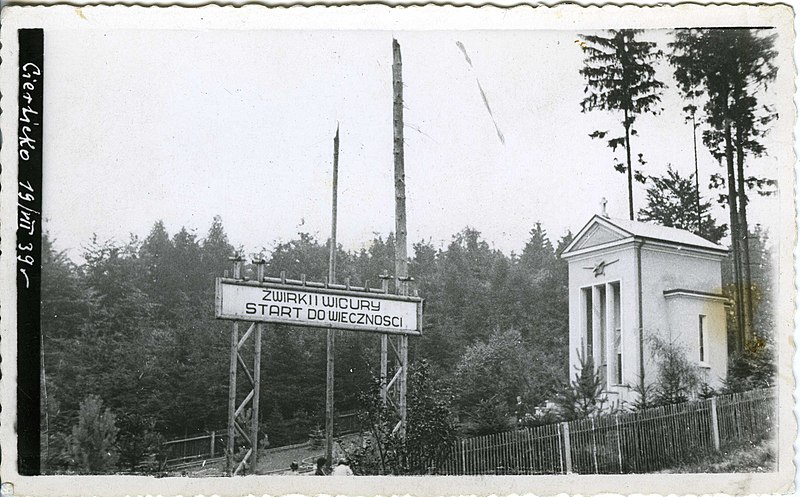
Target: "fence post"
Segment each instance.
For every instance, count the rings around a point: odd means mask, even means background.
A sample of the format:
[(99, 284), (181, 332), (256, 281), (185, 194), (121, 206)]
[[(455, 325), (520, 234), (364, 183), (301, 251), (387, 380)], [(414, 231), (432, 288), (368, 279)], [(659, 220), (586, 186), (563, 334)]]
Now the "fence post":
[(622, 432), (620, 428), (619, 419), (619, 415), (615, 415), (615, 422), (617, 434), (617, 445), (618, 455), (619, 469), (620, 473), (623, 473), (623, 461), (622, 457), (621, 444)]
[(563, 431), (565, 463), (566, 469), (566, 474), (572, 474), (572, 463), (570, 441), (569, 424), (566, 422), (562, 422)]
[(711, 421), (712, 435), (713, 439), (714, 449), (718, 451), (720, 448), (718, 418), (717, 408), (716, 397), (712, 397), (710, 407)]
[(592, 451), (595, 473), (599, 475), (599, 470), (597, 454), (596, 431), (594, 417), (591, 417), (591, 427), (592, 447)]
[(467, 474), (466, 454), (466, 450), (465, 445), (466, 440), (462, 439), (461, 442), (461, 459), (462, 469), (461, 473), (462, 475)]
[(211, 434), (210, 449), (210, 453), (209, 458), (214, 458), (215, 448), (215, 431), (212, 431)]
[(561, 442), (556, 436), (556, 440), (558, 444), (559, 456), (559, 468), (561, 473), (564, 473), (564, 460), (562, 446)]

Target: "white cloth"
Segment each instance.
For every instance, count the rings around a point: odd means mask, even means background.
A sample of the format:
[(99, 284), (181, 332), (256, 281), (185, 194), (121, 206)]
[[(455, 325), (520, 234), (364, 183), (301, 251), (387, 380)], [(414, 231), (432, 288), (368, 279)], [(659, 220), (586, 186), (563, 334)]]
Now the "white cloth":
[(349, 466), (345, 464), (340, 464), (332, 469), (331, 476), (353, 476), (353, 472)]

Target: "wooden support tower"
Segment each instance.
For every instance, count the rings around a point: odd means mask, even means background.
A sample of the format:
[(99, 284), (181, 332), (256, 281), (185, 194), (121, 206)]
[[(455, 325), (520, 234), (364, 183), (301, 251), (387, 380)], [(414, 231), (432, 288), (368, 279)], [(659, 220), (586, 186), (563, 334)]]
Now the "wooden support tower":
[[(250, 324), (246, 332), (239, 339), (239, 321), (234, 321), (231, 336), (228, 407), (228, 416), (226, 458), (226, 473), (230, 475), (239, 475), (249, 466), (251, 472), (255, 471), (257, 464), (259, 429), (260, 376), (261, 364), (261, 343), (264, 324), (254, 322)], [(237, 406), (237, 377), (240, 366), (251, 387), (250, 391)], [(253, 353), (253, 372), (250, 371), (242, 355), (242, 349), (252, 335), (254, 340)], [(233, 273), (234, 279), (244, 279), (242, 274), (244, 259), (237, 254), (231, 260), (234, 266)], [(266, 260), (260, 259), (252, 262), (257, 266), (258, 281), (263, 281)], [(234, 457), (237, 448), (247, 449), (244, 456), (234, 467), (235, 461)], [(250, 427), (244, 421), (248, 405), (250, 406)]]

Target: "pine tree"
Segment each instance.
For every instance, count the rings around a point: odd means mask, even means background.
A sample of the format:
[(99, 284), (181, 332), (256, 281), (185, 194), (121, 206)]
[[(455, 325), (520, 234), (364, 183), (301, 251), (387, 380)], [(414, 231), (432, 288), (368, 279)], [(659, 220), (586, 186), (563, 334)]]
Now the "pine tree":
[[(625, 148), (626, 158), (625, 163), (616, 163), (614, 167), (619, 172), (627, 173), (628, 184), (629, 218), (634, 220), (633, 186), (634, 174), (632, 160), (631, 136), (638, 134), (633, 126), (636, 116), (648, 112), (654, 112), (660, 100), (660, 91), (665, 85), (656, 79), (653, 63), (662, 55), (653, 42), (637, 40), (641, 30), (624, 29), (609, 31), (606, 36), (596, 35), (582, 35), (585, 66), (579, 71), (586, 79), (585, 97), (581, 104), (582, 111), (602, 110), (621, 113), (624, 136), (609, 138), (608, 145), (613, 151), (621, 146)], [(606, 136), (608, 131), (596, 131), (589, 136), (603, 140)], [(640, 163), (643, 163), (642, 154), (639, 154)]]
[(79, 277), (77, 267), (68, 257), (65, 251), (58, 251), (49, 235), (45, 233), (42, 238), (42, 261), (41, 314), (42, 335), (49, 340), (66, 337), (76, 337), (89, 309), (86, 300), (87, 295)]
[[(667, 174), (663, 176), (652, 176), (648, 178), (651, 184), (647, 189), (647, 206), (639, 210), (638, 217), (639, 221), (653, 221), (664, 226), (682, 229), (693, 232), (707, 239), (717, 243), (724, 237), (727, 231), (727, 225), (718, 226), (708, 212), (711, 207), (711, 202), (701, 200), (699, 204), (695, 181), (692, 174), (688, 178), (682, 177), (670, 164), (667, 169)], [(697, 212), (699, 212), (702, 224), (698, 227), (698, 219)], [(699, 205), (699, 211), (695, 211), (695, 205)]]
[(112, 472), (115, 468), (118, 457), (117, 451), (115, 446), (118, 429), (115, 425), (115, 417), (109, 408), (103, 409), (103, 402), (99, 397), (89, 395), (81, 402), (78, 424), (73, 427), (67, 448), (69, 457), (74, 468), (81, 473), (90, 473), (95, 474)]
[(753, 337), (752, 321), (753, 313), (747, 218), (747, 189), (756, 187), (766, 194), (775, 183), (767, 178), (745, 177), (745, 161), (748, 156), (758, 156), (766, 152), (760, 140), (768, 130), (768, 123), (777, 117), (771, 110), (759, 105), (759, 96), (776, 76), (774, 43), (775, 35), (763, 35), (760, 29), (683, 29), (676, 32), (675, 40), (671, 45), (670, 61), (675, 69), (675, 76), (684, 95), (692, 97), (702, 94), (706, 100), (703, 106), (706, 129), (703, 134), (703, 141), (712, 154), (726, 167), (726, 176), (715, 176), (713, 184), (727, 187), (727, 193), (720, 198), (728, 204), (735, 271), (736, 306), (739, 326), (736, 343), (737, 350), (742, 350)]
[(204, 280), (208, 282), (209, 288), (213, 288), (213, 284), (214, 278), (223, 276), (230, 265), (229, 257), (233, 255), (234, 248), (230, 243), (227, 235), (224, 230), (221, 217), (217, 215), (213, 219), (212, 224), (206, 236), (201, 243), (201, 262)]
[(168, 270), (171, 254), (174, 247), (163, 221), (159, 220), (153, 226), (150, 232), (144, 241), (140, 250), (140, 255), (144, 269), (144, 276), (143, 289), (156, 304), (157, 309), (156, 313), (159, 319), (166, 319), (169, 314), (169, 302), (161, 299), (165, 296), (173, 294), (175, 289), (169, 286), (168, 275)]
[(602, 412), (608, 400), (604, 390), (604, 380), (595, 367), (591, 357), (587, 357), (582, 352), (579, 356), (579, 363), (576, 367), (577, 372), (569, 385), (556, 395), (556, 402), (562, 419), (566, 421), (585, 418)]
[(537, 222), (534, 228), (530, 232), (530, 238), (523, 249), (522, 253), (519, 260), (520, 264), (534, 270), (540, 271), (544, 270), (549, 271), (555, 263), (555, 252), (551, 242), (547, 237), (546, 232), (542, 227), (541, 223)]

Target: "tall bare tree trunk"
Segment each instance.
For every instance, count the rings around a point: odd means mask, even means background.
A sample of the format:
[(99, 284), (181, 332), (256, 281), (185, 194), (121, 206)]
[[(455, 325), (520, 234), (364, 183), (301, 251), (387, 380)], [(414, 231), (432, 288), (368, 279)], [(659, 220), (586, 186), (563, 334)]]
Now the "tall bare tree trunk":
[(734, 264), (735, 304), (737, 331), (735, 343), (737, 352), (742, 351), (744, 344), (743, 301), (740, 246), (738, 242), (740, 238), (738, 223), (737, 196), (731, 125), (730, 120), (726, 119), (724, 126), (725, 153), (727, 170), (728, 204), (730, 218), (732, 247), (734, 258)]
[(625, 138), (625, 142), (627, 165), (629, 213), (630, 220), (634, 220), (633, 189), (633, 181), (631, 157), (630, 134), (630, 127), (628, 110), (625, 108), (624, 114)]
[(695, 173), (695, 184), (696, 188), (695, 197), (697, 220), (697, 235), (703, 236), (701, 203), (700, 199), (699, 182), (698, 155), (697, 157), (697, 133), (696, 114), (696, 110), (692, 110), (691, 118), (692, 116), (693, 142), (694, 159)]
[(754, 336), (753, 321), (752, 282), (750, 263), (749, 238), (747, 215), (747, 198), (744, 177), (744, 138), (741, 126), (736, 125), (737, 178), (739, 219), (738, 227), (740, 234), (738, 242), (740, 246), (740, 258), (742, 270), (742, 276), (744, 323), (744, 340), (743, 347), (746, 348), (751, 342)]

